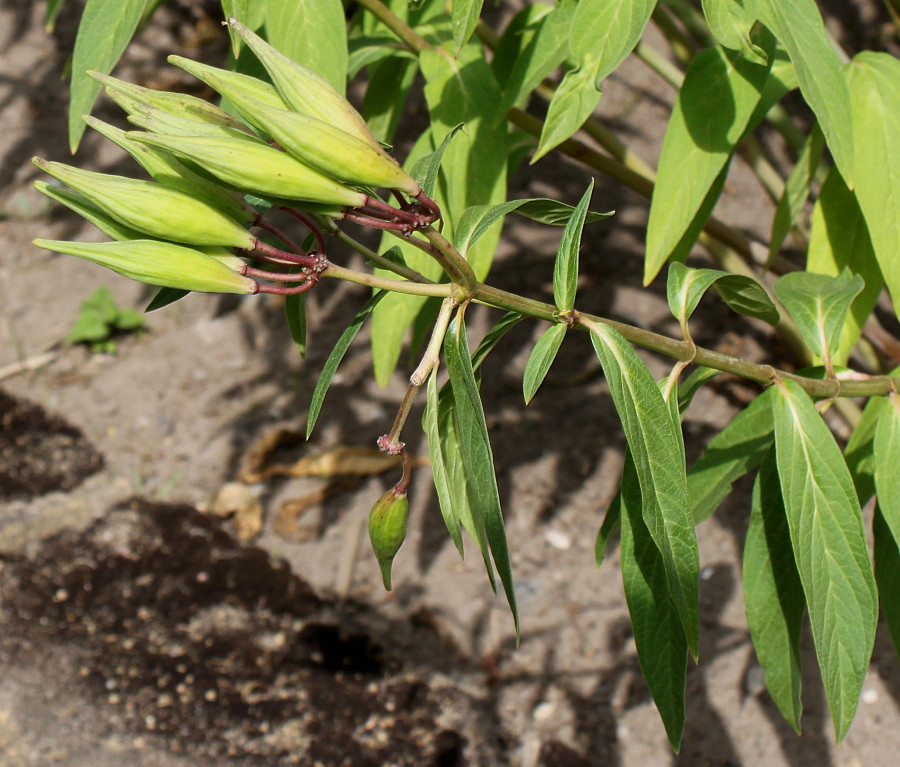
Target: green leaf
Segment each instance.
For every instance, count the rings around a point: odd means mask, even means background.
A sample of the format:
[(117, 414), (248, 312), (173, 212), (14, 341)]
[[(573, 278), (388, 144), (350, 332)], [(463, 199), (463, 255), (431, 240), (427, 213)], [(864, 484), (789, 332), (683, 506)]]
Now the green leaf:
[(47, 34), (51, 34), (54, 32), (56, 20), (65, 0), (49, 0), (45, 12), (44, 25), (44, 29)]
[(418, 69), (417, 60), (394, 56), (369, 66), (369, 82), (363, 101), (362, 112), (374, 136), (381, 141), (391, 143), (404, 109), (409, 91)]
[(900, 314), (900, 201), (900, 60), (888, 53), (866, 51), (859, 54), (848, 67), (848, 75), (853, 114), (853, 128), (856, 154), (853, 169), (853, 184), (860, 207), (867, 223), (875, 255), (894, 303), (895, 313)]
[(578, 276), (579, 252), (581, 247), (582, 233), (588, 208), (593, 190), (594, 183), (592, 178), (587, 189), (566, 226), (556, 256), (554, 268), (554, 298), (557, 308), (562, 312), (571, 311), (574, 307)]
[(873, 522), (875, 572), (882, 611), (895, 647), (900, 652), (900, 539), (894, 537), (879, 506), (876, 505)]
[(853, 118), (849, 90), (843, 76), (841, 61), (827, 33), (815, 0), (758, 0), (759, 18), (775, 35), (785, 47), (795, 68), (801, 92), (818, 119), (830, 150), (842, 174), (852, 185), (854, 156)]
[[(649, 284), (672, 253), (696, 216), (745, 131), (758, 103), (770, 69), (750, 61), (737, 52), (716, 47), (699, 52), (691, 62), (667, 127), (659, 160), (658, 177), (653, 191), (647, 230), (644, 282)], [(769, 39), (766, 48), (772, 48)]]
[(145, 321), (143, 315), (139, 312), (129, 309), (119, 310), (114, 323), (116, 329), (120, 331), (132, 331), (139, 330), (145, 327)]
[(387, 291), (377, 291), (367, 302), (357, 314), (341, 335), (323, 366), (311, 399), (307, 423), (306, 437), (308, 440), (312, 433), (324, 400), (334, 375), (343, 358), (365, 321), (385, 295)]
[(86, 126), (81, 116), (90, 112), (102, 85), (86, 75), (86, 70), (94, 70), (106, 74), (110, 73), (131, 40), (142, 18), (147, 0), (87, 0), (79, 26), (73, 53), (71, 92), (68, 115), (68, 128), (70, 147), (73, 155), (77, 149)]
[(884, 285), (882, 274), (876, 259), (867, 227), (855, 195), (847, 187), (836, 168), (832, 168), (823, 185), (813, 211), (812, 224), (806, 264), (807, 271), (837, 277), (846, 269), (861, 276), (865, 283), (863, 290), (853, 301), (848, 315), (836, 343), (833, 359), (834, 364), (845, 364), (854, 346), (860, 337), (864, 325), (875, 305)]
[(596, 87), (594, 70), (588, 66), (568, 71), (552, 97), (537, 148), (529, 164), (534, 164), (550, 151), (571, 137), (582, 126), (598, 105), (601, 97), (601, 91)]
[(530, 402), (545, 378), (548, 371), (556, 357), (567, 330), (567, 324), (554, 324), (545, 330), (532, 350), (524, 372), (523, 381), (523, 392), (526, 405)]
[(702, 0), (702, 8), (711, 32), (716, 39), (723, 47), (741, 51), (743, 55), (757, 63), (764, 64), (768, 61), (765, 51), (753, 43), (750, 36), (750, 31), (756, 21), (756, 0)]
[(898, 470), (897, 460), (900, 455), (900, 399), (896, 393), (889, 395), (889, 406), (885, 408), (876, 426), (873, 445), (874, 463), (874, 477), (878, 500), (883, 516), (895, 540), (900, 541), (900, 476)]
[(789, 724), (799, 733), (802, 708), (800, 695), (801, 683), (800, 637), (805, 607), (801, 582), (795, 564), (779, 482), (774, 452), (769, 450), (754, 484), (750, 521), (744, 545), (742, 577), (747, 620), (757, 658), (764, 669), (766, 685), (773, 700)]
[(633, 457), (641, 489), (643, 518), (663, 559), (669, 593), (680, 617), (691, 653), (695, 658), (698, 651), (698, 586), (699, 558), (695, 531), (690, 512), (685, 474), (685, 461), (680, 433), (650, 372), (627, 341), (613, 328), (602, 324), (591, 327), (591, 339), (602, 366)]
[(435, 151), (417, 160), (410, 173), (420, 184), (426, 195), (433, 196), (444, 155), (454, 137), (463, 128), (463, 124), (459, 123), (446, 133), (441, 143)]
[[(865, 505), (875, 493), (875, 472), (874, 439), (877, 426), (881, 419), (887, 416), (890, 405), (886, 397), (871, 397), (865, 407), (862, 416), (856, 425), (845, 448), (844, 457), (854, 483), (860, 505)], [(893, 375), (898, 375), (899, 369), (894, 371)]]
[[(417, 59), (410, 51), (397, 47), (395, 37), (386, 34), (370, 35), (359, 33), (348, 35), (348, 79), (353, 79), (365, 67), (373, 67), (377, 64), (387, 59), (412, 62)], [(371, 79), (367, 88), (371, 88)]]
[(180, 289), (165, 287), (161, 287), (144, 310), (147, 313), (154, 311), (177, 301), (189, 295), (190, 291)]
[(484, 337), (475, 351), (472, 356), (472, 364), (473, 370), (478, 371), (481, 365), (488, 355), (508, 331), (524, 318), (520, 313), (510, 311), (505, 314), (491, 329)]
[(624, 466), (620, 496), (621, 520), (621, 566), (624, 591), (631, 618), (639, 663), (665, 727), (672, 749), (679, 751), (684, 722), (684, 699), (688, 644), (686, 640), (681, 618), (670, 597), (667, 563), (657, 547), (642, 514), (643, 491), (633, 459), (629, 455)]
[(722, 372), (718, 370), (701, 366), (694, 370), (688, 378), (683, 383), (678, 386), (678, 406), (682, 419), (684, 413), (690, 405), (695, 395), (703, 385)]
[(687, 483), (694, 522), (698, 524), (712, 515), (722, 501), (730, 492), (734, 482), (760, 464), (773, 441), (773, 435), (770, 404), (771, 394), (767, 391), (758, 397), (711, 440), (702, 455), (692, 466), (687, 476)]
[(305, 302), (305, 293), (285, 296), (284, 306), (286, 318), (291, 337), (300, 355), (301, 359), (305, 359), (307, 347), (307, 320)]
[(776, 382), (772, 403), (778, 470), (794, 555), (806, 598), (818, 659), (838, 741), (842, 740), (853, 718), (873, 647), (877, 616), (877, 597), (860, 510), (851, 478), (834, 438), (805, 392), (792, 380)]
[[(526, 218), (550, 225), (566, 225), (577, 211), (575, 207), (547, 198), (528, 198), (509, 201), (495, 205), (486, 205), (472, 206), (465, 211), (456, 226), (455, 245), (461, 254), (465, 255), (474, 243), (499, 220), (508, 214), (514, 212)], [(584, 223), (591, 223), (611, 216), (614, 212), (600, 213), (586, 210)]]
[[(249, 26), (251, 21), (248, 19), (251, 0), (221, 0), (223, 12), (225, 19), (234, 18)], [(232, 47), (232, 54), (234, 58), (238, 58), (240, 54), (242, 43), (241, 39), (233, 30), (230, 26), (227, 26)]]
[(341, 94), (345, 93), (348, 67), (348, 48), (344, 10), (341, 0), (266, 0), (265, 25), (268, 42), (292, 59), (323, 77)]
[(824, 135), (816, 123), (804, 143), (797, 161), (790, 173), (779, 201), (773, 221), (767, 262), (770, 263), (778, 253), (787, 235), (799, 219), (821, 160), (824, 143)]
[(515, 622), (517, 638), (519, 634), (519, 618), (507, 544), (487, 426), (472, 367), (464, 322), (458, 313), (448, 328), (444, 346), (446, 360), (455, 402), (455, 416), (460, 452), (466, 475), (482, 514), (492, 557), (503, 586)]
[[(605, 559), (611, 538), (621, 526), (622, 503), (620, 488), (608, 506), (596, 538), (594, 550), (596, 568), (600, 567)], [(626, 448), (625, 461), (633, 461)]]
[(631, 52), (640, 39), (658, 0), (580, 0), (577, 5), (571, 27), (569, 46), (572, 59), (577, 65), (589, 64), (595, 87), (599, 88), (601, 83)]
[(852, 275), (846, 268), (839, 276), (834, 277), (806, 272), (796, 272), (784, 275), (776, 281), (774, 287), (776, 295), (794, 320), (801, 337), (814, 354), (829, 365), (840, 339), (840, 334), (852, 302), (864, 287), (864, 280), (858, 275)]
[(513, 16), (506, 24), (493, 50), (491, 61), (491, 69), (502, 92), (506, 87), (509, 77), (518, 60), (529, 46), (540, 28), (543, 20), (555, 10), (551, 5), (540, 2), (526, 5)]
[(482, 11), (483, 0), (452, 0), (451, 14), (455, 54), (456, 56), (469, 39), (474, 31)]

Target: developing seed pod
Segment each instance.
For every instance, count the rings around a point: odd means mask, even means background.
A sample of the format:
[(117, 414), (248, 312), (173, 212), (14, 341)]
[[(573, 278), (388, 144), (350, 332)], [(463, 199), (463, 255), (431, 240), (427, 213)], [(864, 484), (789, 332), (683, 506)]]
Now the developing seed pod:
[(323, 78), (282, 53), (235, 19), (229, 18), (227, 23), (257, 56), (268, 72), (279, 94), (291, 109), (306, 115), (319, 119), (351, 134), (377, 148), (379, 144), (373, 136), (364, 120), (350, 103)]
[(62, 164), (33, 158), (35, 165), (82, 194), (105, 213), (126, 225), (156, 238), (194, 245), (220, 245), (238, 248), (253, 248), (256, 238), (236, 221), (212, 206), (192, 196), (158, 183), (87, 171)]
[(288, 108), (288, 106), (273, 86), (254, 77), (247, 75), (215, 67), (180, 56), (170, 55), (167, 60), (172, 64), (182, 69), (203, 82), (210, 84), (207, 77), (214, 77), (221, 81), (227, 82), (231, 88), (238, 89), (249, 97), (273, 107)]
[(130, 139), (164, 149), (196, 163), (225, 183), (243, 191), (255, 193), (262, 197), (273, 197), (285, 200), (298, 200), (352, 208), (365, 205), (366, 195), (337, 182), (299, 162), (285, 153), (258, 142), (226, 137), (191, 137), (158, 135), (149, 133), (130, 132), (125, 135)]
[(392, 587), (391, 580), (392, 563), (406, 536), (408, 511), (408, 497), (406, 492), (400, 492), (394, 487), (382, 495), (370, 511), (368, 525), (371, 543), (380, 568), (385, 589), (390, 591)]
[(257, 292), (258, 286), (253, 280), (245, 277), (224, 263), (195, 249), (156, 240), (130, 240), (106, 243), (85, 243), (34, 239), (34, 245), (52, 251), (80, 257), (108, 268), (130, 279), (158, 286), (201, 292), (252, 294)]
[(140, 239), (146, 237), (144, 233), (123, 224), (109, 216), (97, 207), (87, 198), (79, 192), (59, 186), (52, 185), (42, 180), (37, 180), (32, 183), (37, 190), (54, 200), (64, 205), (94, 225), (105, 234), (115, 240)]

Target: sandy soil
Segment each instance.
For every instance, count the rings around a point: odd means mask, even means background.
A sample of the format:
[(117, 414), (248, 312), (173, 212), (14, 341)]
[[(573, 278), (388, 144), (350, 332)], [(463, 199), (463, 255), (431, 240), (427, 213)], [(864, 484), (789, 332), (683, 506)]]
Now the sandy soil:
[[(66, 161), (63, 68), (74, 38), (74, 4), (67, 5), (54, 38), (41, 31), (43, 3), (2, 0), (0, 15), (0, 369), (51, 351), (51, 360), (34, 372), (4, 376), (0, 396), (0, 767), (136, 767), (196, 765), (500, 765), (874, 766), (892, 764), (900, 747), (900, 673), (887, 632), (881, 626), (856, 721), (843, 744), (835, 747), (808, 635), (805, 641), (804, 735), (794, 735), (763, 691), (743, 616), (739, 559), (749, 511), (746, 484), (700, 529), (702, 634), (701, 665), (688, 671), (687, 724), (681, 755), (673, 757), (637, 664), (614, 554), (598, 572), (593, 565), (592, 540), (621, 468), (623, 438), (587, 339), (571, 338), (545, 385), (527, 409), (521, 402), (521, 373), (538, 326), (522, 322), (485, 365), (483, 392), (493, 440), (522, 615), (522, 645), (516, 650), (510, 618), (502, 600), (493, 598), (477, 556), (461, 562), (443, 530), (426, 467), (415, 472), (410, 535), (395, 565), (395, 591), (383, 593), (365, 537), (365, 516), (391, 474), (352, 481), (275, 478), (250, 486), (264, 513), (262, 533), (250, 543), (236, 537), (253, 515), (228, 520), (205, 512), (222, 485), (235, 479), (250, 445), (275, 428), (299, 429), (321, 365), (365, 294), (354, 286), (326, 284), (310, 297), (310, 355), (301, 363), (286, 332), (278, 300), (193, 297), (147, 317), (147, 333), (120, 338), (115, 356), (58, 344), (95, 286), (107, 285), (123, 308), (145, 305), (148, 292), (99, 268), (33, 248), (31, 238), (100, 238), (34, 192), (31, 155)], [(581, 302), (596, 312), (674, 334), (660, 285), (640, 288), (640, 258), (646, 203), (600, 178), (594, 207), (619, 213), (594, 227), (582, 256)], [(369, 446), (387, 429), (404, 387), (402, 370), (385, 391), (373, 385), (364, 333), (341, 367), (312, 441), (279, 454), (291, 460), (341, 446)], [(656, 155), (673, 93), (631, 61), (610, 82), (600, 111), (650, 160)], [(501, 287), (548, 297), (557, 232), (519, 221), (509, 225), (492, 280)], [(141, 33), (121, 71), (147, 81), (169, 51), (215, 56), (218, 42), (205, 41), (187, 10), (163, 14)], [(780, 353), (762, 329), (704, 300), (696, 340), (759, 359)], [(685, 422), (689, 461), (754, 391), (736, 382), (702, 391)], [(772, 208), (740, 162), (736, 162), (718, 214), (751, 233), (765, 234)], [(513, 179), (515, 196), (551, 195), (574, 203), (588, 182), (583, 170), (553, 157)], [(89, 136), (77, 162), (85, 167), (133, 173), (118, 151)], [(873, 5), (858, 2), (859, 14), (839, 20), (851, 34), (864, 29)], [(325, 495), (294, 520), (283, 504), (316, 493)], [(473, 336), (485, 330), (493, 316), (475, 312)], [(412, 451), (424, 454), (424, 441), (410, 429)], [(665, 361), (647, 358), (656, 374), (665, 373)]]

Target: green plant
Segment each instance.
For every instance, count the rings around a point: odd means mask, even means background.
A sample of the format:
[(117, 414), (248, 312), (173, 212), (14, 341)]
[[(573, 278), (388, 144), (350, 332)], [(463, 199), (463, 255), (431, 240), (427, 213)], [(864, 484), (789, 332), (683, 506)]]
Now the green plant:
[(64, 338), (65, 342), (71, 344), (86, 343), (93, 352), (113, 354), (117, 349), (116, 336), (128, 333), (140, 332), (145, 326), (144, 318), (139, 312), (128, 309), (120, 309), (108, 289), (103, 286), (93, 291), (89, 297), (81, 303), (78, 315), (71, 329)]
[[(414, 399), (426, 387), (424, 423), (437, 493), (448, 532), (462, 554), (464, 529), (481, 552), (492, 585), (498, 575), (518, 627), (518, 614), (488, 431), (479, 391), (480, 365), (510, 327), (527, 316), (550, 324), (531, 354), (522, 385), (526, 402), (536, 393), (568, 332), (589, 332), (629, 445), (620, 490), (601, 524), (595, 551), (599, 564), (615, 531), (620, 528), (623, 583), (640, 662), (674, 749), (682, 741), (686, 656), (697, 658), (699, 639), (697, 524), (712, 515), (738, 478), (755, 471), (756, 481), (744, 557), (744, 590), (749, 627), (773, 699), (795, 730), (800, 724), (799, 629), (808, 613), (837, 738), (843, 738), (854, 716), (881, 608), (895, 642), (899, 645), (900, 494), (894, 469), (900, 436), (898, 381), (864, 331), (878, 326), (874, 309), (885, 288), (896, 306), (900, 287), (900, 61), (887, 52), (862, 51), (850, 61), (829, 37), (814, 0), (703, 0), (702, 9), (684, 0), (571, 0), (526, 6), (498, 31), (480, 20), (481, 0), (406, 2), (361, 0), (347, 25), (339, 0), (223, 2), (224, 10), (248, 23), (228, 22), (239, 70), (255, 51), (270, 83), (175, 60), (221, 92), (242, 125), (176, 98), (142, 94), (110, 79), (87, 80), (86, 69), (108, 72), (152, 2), (117, 3), (119, 24), (109, 31), (102, 0), (87, 5), (73, 61), (72, 146), (84, 130), (80, 118), (104, 83), (143, 132), (120, 132), (92, 123), (134, 154), (157, 181), (160, 214), (150, 222), (130, 205), (102, 201), (87, 184), (78, 210), (119, 242), (105, 248), (38, 241), (46, 247), (87, 256), (139, 280), (165, 286), (154, 307), (199, 289), (286, 294), (288, 321), (298, 347), (306, 347), (302, 294), (329, 277), (371, 286), (375, 292), (336, 344), (309, 405), (308, 433), (313, 429), (334, 372), (363, 322), (372, 321), (375, 376), (384, 383), (393, 373), (408, 334), (421, 357), (391, 430), (378, 441), (382, 450), (406, 456), (402, 435)], [(532, 161), (558, 151), (650, 198), (644, 282), (653, 280), (668, 263), (668, 302), (682, 338), (672, 338), (587, 313), (575, 299), (585, 225), (607, 216), (589, 211), (591, 188), (575, 208), (546, 199), (507, 200), (506, 177), (538, 140)], [(594, 116), (605, 78), (632, 52), (679, 90), (655, 171)], [(513, 213), (564, 227), (554, 267), (553, 305), (497, 289), (486, 281), (504, 217)], [(805, 368), (793, 373), (696, 346), (689, 319), (709, 289), (737, 312), (768, 322), (790, 343)], [(687, 470), (680, 421), (695, 392), (722, 371), (765, 387)], [(765, 246), (711, 215), (736, 152), (746, 158), (778, 207)], [(378, 143), (391, 141), (417, 71), (422, 75), (430, 123), (397, 173)], [(178, 205), (172, 186), (231, 219), (223, 229), (246, 241), (202, 241), (205, 225), (179, 240)], [(376, 505), (373, 538), (386, 586), (404, 524), (379, 527), (387, 502)], [(467, 335), (466, 310), (474, 301), (507, 312), (472, 352)], [(754, 132), (763, 123), (781, 134), (797, 160), (785, 176), (767, 158)], [(328, 239), (336, 238), (366, 256), (374, 271), (349, 270), (328, 260)], [(341, 97), (348, 78), (367, 69), (364, 123)], [(675, 359), (671, 375), (656, 382), (634, 345)], [(343, 221), (385, 230), (378, 252), (366, 248), (344, 230)], [(843, 451), (819, 411), (832, 407), (855, 428)], [(309, 251), (271, 220), (276, 214), (300, 220), (309, 232)], [(699, 242), (722, 269), (692, 268), (683, 263)], [(781, 103), (796, 90), (813, 125), (805, 129)], [(663, 33), (676, 64), (642, 39), (648, 23)], [(877, 494), (873, 520), (874, 567), (860, 508)], [(805, 269), (783, 253), (787, 237), (806, 248)], [(406, 499), (409, 465), (390, 496)], [(549, 101), (544, 120), (525, 110), (536, 100)], [(374, 183), (392, 189), (394, 205), (368, 188)], [(808, 197), (816, 198), (810, 227), (802, 214)], [(851, 397), (870, 397), (861, 416)], [(320, 95), (304, 102), (304, 83)], [(249, 224), (269, 237), (246, 234)], [(170, 237), (193, 246), (162, 244)]]

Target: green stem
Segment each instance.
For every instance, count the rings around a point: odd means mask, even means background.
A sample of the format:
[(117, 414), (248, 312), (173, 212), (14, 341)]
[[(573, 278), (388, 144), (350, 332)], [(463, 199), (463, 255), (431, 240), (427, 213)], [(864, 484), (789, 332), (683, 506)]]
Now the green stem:
[(325, 278), (329, 277), (359, 284), (374, 288), (414, 295), (434, 297), (447, 297), (455, 290), (455, 286), (449, 283), (420, 283), (403, 280), (394, 280), (367, 273), (358, 272), (329, 263), (319, 276)]
[(429, 284), (433, 282), (418, 272), (408, 267), (390, 260), (370, 249), (349, 235), (339, 228), (335, 227), (333, 233), (336, 238), (358, 252), (370, 261), (379, 267), (392, 272), (413, 282), (418, 283)]

